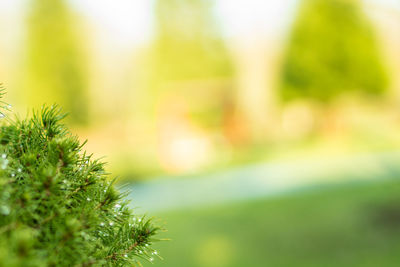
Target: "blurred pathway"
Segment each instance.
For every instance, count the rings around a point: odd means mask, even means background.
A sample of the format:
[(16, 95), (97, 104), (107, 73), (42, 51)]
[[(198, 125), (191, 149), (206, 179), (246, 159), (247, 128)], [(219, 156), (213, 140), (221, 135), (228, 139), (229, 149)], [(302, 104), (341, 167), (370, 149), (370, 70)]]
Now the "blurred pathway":
[(294, 192), (300, 190), (305, 190), (320, 186), (362, 181), (371, 181), (375, 180), (400, 177), (400, 152), (392, 152), (377, 154), (366, 154), (326, 159), (322, 158), (315, 160), (302, 160), (285, 163), (272, 163), (258, 164), (236, 168), (207, 175), (184, 178), (162, 177), (144, 183), (125, 186), (131, 192), (128, 196), (132, 201), (132, 205), (140, 211), (160, 211), (197, 206), (207, 206), (229, 202), (238, 201)]

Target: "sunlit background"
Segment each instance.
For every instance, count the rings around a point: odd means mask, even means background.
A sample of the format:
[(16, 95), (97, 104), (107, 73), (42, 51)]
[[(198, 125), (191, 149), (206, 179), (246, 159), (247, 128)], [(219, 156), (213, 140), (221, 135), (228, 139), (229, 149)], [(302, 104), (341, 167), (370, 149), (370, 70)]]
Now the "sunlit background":
[(163, 235), (173, 240), (158, 245), (164, 260), (155, 262), (156, 266), (397, 266), (400, 228), (400, 174), (400, 0), (58, 0), (0, 0), (0, 81), (7, 90), (6, 100), (21, 117), (44, 104), (60, 104), (68, 114), (67, 124), (82, 140), (89, 139), (86, 149), (97, 157), (105, 156), (109, 171), (117, 178), (123, 190), (129, 189), (133, 207), (157, 216), (169, 231)]

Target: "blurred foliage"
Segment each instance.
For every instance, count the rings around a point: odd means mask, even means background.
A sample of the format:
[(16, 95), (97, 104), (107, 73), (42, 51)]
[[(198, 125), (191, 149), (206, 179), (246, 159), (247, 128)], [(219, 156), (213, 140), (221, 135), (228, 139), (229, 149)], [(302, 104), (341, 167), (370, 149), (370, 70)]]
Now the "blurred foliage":
[[(377, 143), (391, 148), (398, 147), (399, 141), (392, 137), (398, 129), (393, 111), (381, 109), (368, 114), (352, 99), (343, 97), (355, 109), (347, 109), (352, 116), (347, 115), (343, 106), (330, 103), (328, 113), (325, 105), (310, 104), (312, 98), (327, 101), (344, 92), (357, 90), (378, 95), (383, 92), (387, 84), (385, 69), (380, 59), (372, 27), (361, 9), (361, 2), (354, 0), (302, 0), (297, 18), (288, 44), (281, 77), (276, 77), (276, 69), (280, 67), (271, 55), (281, 56), (282, 39), (264, 30), (268, 28), (285, 33), (274, 16), (267, 21), (257, 18), (246, 20), (254, 14), (229, 7), (218, 15), (214, 0), (155, 0), (147, 9), (148, 14), (137, 19), (153, 20), (151, 34), (144, 34), (145, 24), (139, 40), (133, 40), (130, 31), (124, 31), (134, 21), (116, 18), (126, 13), (102, 11), (105, 3), (92, 4), (88, 9), (81, 9), (82, 21), (74, 13), (69, 0), (28, 0), (25, 8), (29, 19), (21, 29), (27, 33), (23, 44), (15, 43), (16, 49), (24, 60), (25, 69), (14, 69), (13, 76), (21, 80), (24, 93), (15, 89), (15, 107), (20, 113), (24, 97), (31, 106), (38, 106), (45, 102), (58, 103), (70, 113), (69, 122), (86, 123), (90, 109), (93, 128), (79, 127), (93, 143), (92, 150), (101, 154), (108, 150), (113, 168), (118, 174), (136, 179), (161, 175), (168, 169), (166, 163), (175, 155), (174, 166), (183, 166), (190, 160), (194, 161), (191, 171), (204, 172), (291, 155), (299, 150), (309, 152), (321, 144), (324, 152), (327, 134), (334, 133), (354, 152), (358, 147), (369, 149)], [(220, 26), (229, 20), (229, 12), (236, 12), (244, 18), (242, 30), (233, 28), (227, 44)], [(280, 94), (285, 100), (300, 97), (306, 98), (293, 105), (278, 106), (275, 97)], [(269, 6), (261, 1), (253, 5), (265, 10)], [(179, 174), (185, 176), (190, 168), (180, 167)], [(277, 11), (288, 18), (293, 14), (287, 10)], [(276, 88), (275, 78), (282, 78), (281, 88)], [(86, 89), (88, 85), (93, 94), (90, 98)], [(246, 43), (238, 39), (247, 36)], [(380, 37), (385, 38), (385, 33), (380, 32)], [(125, 5), (114, 3), (119, 8)], [(180, 149), (186, 153), (176, 153)]]
[(299, 14), (295, 22), (292, 34), (284, 61), (282, 76), (282, 95), (284, 99), (289, 99), (301, 97), (308, 97), (323, 101), (329, 101), (336, 96), (346, 91), (357, 91), (380, 96), (387, 86), (387, 78), (372, 27), (366, 16), (361, 9), (360, 2), (355, 0), (304, 0), (300, 9)]
[[(165, 257), (165, 261), (160, 262), (159, 266), (241, 267), (246, 266), (258, 267), (271, 266), (357, 266), (361, 267), (390, 266), (398, 266), (399, 261), (400, 211), (399, 199), (400, 181), (392, 180), (381, 183), (354, 184), (345, 186), (331, 187), (310, 192), (298, 192), (289, 196), (212, 207), (180, 210), (161, 214), (168, 223), (168, 237), (172, 238), (174, 245), (160, 243), (158, 247)], [(398, 173), (391, 173), (389, 177), (398, 177)]]
[(232, 71), (231, 62), (217, 25), (213, 11), (212, 1), (206, 0), (158, 0), (156, 3), (156, 37), (153, 54), (155, 67), (153, 75), (161, 82), (170, 81), (207, 79), (231, 75)]
[(37, 107), (46, 101), (50, 104), (57, 103), (64, 107), (70, 114), (69, 118), (72, 122), (79, 123), (86, 123), (88, 118), (87, 91), (86, 63), (84, 59), (85, 54), (81, 49), (82, 45), (79, 41), (79, 37), (76, 31), (75, 25), (76, 19), (67, 4), (66, 0), (30, 0), (26, 45), (27, 49), (26, 62), (26, 76), (24, 82), (25, 95), (29, 106), (33, 106)]
[[(149, 48), (149, 69), (147, 77), (149, 114), (157, 113), (153, 117), (156, 125), (158, 142), (158, 155), (166, 165), (172, 166), (171, 162), (185, 161), (187, 159), (198, 159), (201, 153), (194, 150), (209, 149), (211, 141), (211, 131), (221, 131), (226, 114), (230, 112), (228, 103), (232, 95), (233, 62), (222, 35), (214, 8), (214, 1), (206, 0), (157, 0), (154, 7), (155, 19), (155, 35), (152, 43)], [(185, 151), (193, 151), (192, 156), (186, 155), (179, 159), (172, 159), (183, 146)], [(194, 148), (187, 145), (180, 145), (188, 141), (198, 143), (200, 147)]]

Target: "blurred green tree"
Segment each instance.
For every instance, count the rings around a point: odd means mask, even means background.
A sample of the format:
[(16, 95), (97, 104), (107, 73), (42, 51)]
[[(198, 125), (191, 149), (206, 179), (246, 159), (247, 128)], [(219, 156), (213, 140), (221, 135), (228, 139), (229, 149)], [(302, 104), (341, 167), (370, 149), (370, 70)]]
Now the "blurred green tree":
[(212, 6), (212, 1), (206, 0), (157, 0), (156, 5), (156, 40), (154, 46), (155, 74), (157, 78), (162, 81), (172, 81), (202, 79), (208, 79), (218, 77), (225, 77), (231, 75), (232, 68), (230, 59), (214, 17)]
[(156, 37), (153, 44), (151, 54), (152, 75), (150, 85), (157, 98), (166, 96), (172, 101), (170, 95), (178, 95), (182, 97), (190, 108), (189, 112), (194, 120), (206, 127), (220, 127), (223, 122), (224, 113), (226, 113), (223, 103), (226, 97), (231, 94), (227, 91), (231, 89), (230, 82), (233, 75), (233, 64), (217, 22), (213, 7), (213, 1), (207, 0), (157, 0), (155, 6), (156, 22), (155, 20)]
[(292, 34), (283, 64), (282, 79), (282, 98), (286, 100), (301, 97), (310, 97), (325, 102), (329, 102), (336, 96), (346, 91), (361, 92), (371, 95), (381, 95), (387, 86), (387, 77), (371, 25), (366, 16), (361, 10), (360, 1), (354, 0), (304, 0), (300, 9), (299, 14), (295, 22)]
[(57, 102), (65, 108), (70, 114), (70, 121), (76, 123), (86, 123), (88, 115), (87, 94), (86, 90), (87, 84), (85, 69), (84, 51), (82, 51), (74, 25), (76, 21), (65, 0), (31, 0), (30, 4), (27, 34), (26, 77), (24, 81), (25, 96), (29, 105), (37, 107), (47, 100), (51, 103)]

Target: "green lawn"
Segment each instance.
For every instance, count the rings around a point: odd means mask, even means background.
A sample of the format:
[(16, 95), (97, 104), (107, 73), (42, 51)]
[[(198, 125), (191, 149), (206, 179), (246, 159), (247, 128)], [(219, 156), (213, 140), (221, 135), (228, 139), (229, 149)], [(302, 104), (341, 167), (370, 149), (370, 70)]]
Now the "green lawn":
[[(156, 215), (166, 221), (167, 232), (163, 235), (173, 240), (157, 244), (160, 254), (164, 257), (164, 261), (155, 260), (155, 266), (189, 267), (194, 266), (214, 267), (235, 266), (239, 267), (268, 266), (360, 266), (365, 267), (400, 266), (400, 181), (388, 180), (380, 182), (321, 188), (276, 198), (199, 209), (183, 210)], [(144, 266), (152, 266), (148, 262)]]

